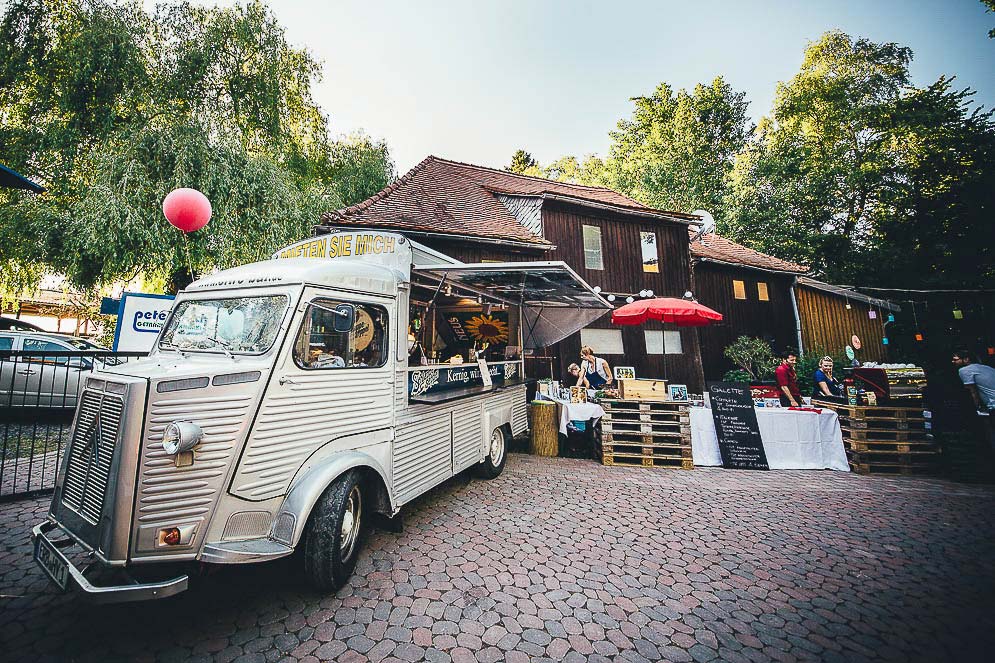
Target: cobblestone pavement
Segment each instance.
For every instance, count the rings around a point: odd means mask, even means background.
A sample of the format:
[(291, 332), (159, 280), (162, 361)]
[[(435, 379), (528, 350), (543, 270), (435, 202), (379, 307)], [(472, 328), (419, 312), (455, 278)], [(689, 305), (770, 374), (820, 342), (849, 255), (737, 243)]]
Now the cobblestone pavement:
[(995, 644), (995, 489), (925, 479), (864, 477), (830, 472), (748, 472), (708, 469), (689, 471), (602, 467), (589, 461), (512, 455), (502, 477), (489, 482), (458, 477), (407, 507), (404, 533), (372, 532), (352, 582), (334, 596), (314, 593), (298, 577), (296, 559), (220, 570), (176, 598), (151, 603), (96, 607), (57, 593), (30, 560), (29, 527), (44, 517), (47, 499), (0, 503), (0, 659), (15, 660), (419, 661), (605, 661), (982, 660)]

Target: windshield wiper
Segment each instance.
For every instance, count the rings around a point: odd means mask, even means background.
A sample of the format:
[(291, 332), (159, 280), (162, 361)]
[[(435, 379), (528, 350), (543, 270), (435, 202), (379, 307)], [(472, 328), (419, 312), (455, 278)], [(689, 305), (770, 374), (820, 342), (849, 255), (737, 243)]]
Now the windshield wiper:
[(220, 339), (216, 335), (207, 339), (215, 342), (216, 346), (220, 347), (229, 359), (235, 359), (234, 355), (231, 351), (228, 344)]

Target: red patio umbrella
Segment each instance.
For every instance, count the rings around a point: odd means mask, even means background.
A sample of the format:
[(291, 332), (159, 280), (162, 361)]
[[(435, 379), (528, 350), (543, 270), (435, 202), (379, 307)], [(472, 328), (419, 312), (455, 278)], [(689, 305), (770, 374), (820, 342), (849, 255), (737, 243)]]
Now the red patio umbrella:
[(655, 320), (674, 324), (680, 327), (703, 326), (723, 320), (723, 315), (694, 301), (690, 301), (676, 298), (656, 298), (637, 301), (623, 306), (613, 311), (611, 319), (612, 323), (618, 325), (635, 325), (642, 324), (649, 320)]

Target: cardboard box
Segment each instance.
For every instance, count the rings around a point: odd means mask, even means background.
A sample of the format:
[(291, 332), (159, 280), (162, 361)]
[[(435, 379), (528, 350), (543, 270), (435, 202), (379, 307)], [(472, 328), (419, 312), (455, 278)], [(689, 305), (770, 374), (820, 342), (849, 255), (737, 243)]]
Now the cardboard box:
[(623, 380), (619, 381), (619, 392), (621, 400), (633, 400), (653, 402), (664, 402), (670, 400), (666, 380), (632, 379), (634, 380)]

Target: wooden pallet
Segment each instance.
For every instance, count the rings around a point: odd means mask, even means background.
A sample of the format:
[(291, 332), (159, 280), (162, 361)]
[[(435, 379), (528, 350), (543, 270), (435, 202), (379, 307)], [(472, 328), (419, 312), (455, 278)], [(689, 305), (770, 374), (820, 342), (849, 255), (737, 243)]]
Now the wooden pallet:
[(844, 444), (848, 451), (861, 452), (879, 452), (910, 453), (918, 451), (923, 452), (938, 452), (939, 447), (935, 442), (929, 441), (883, 441), (877, 440), (863, 441), (859, 440), (845, 439)]
[(694, 468), (692, 458), (677, 458), (662, 456), (635, 454), (605, 453), (602, 456), (602, 463), (606, 466), (622, 466), (653, 467), (690, 470)]
[(913, 465), (886, 463), (856, 463), (851, 461), (850, 466), (852, 471), (859, 474), (881, 474), (904, 475), (931, 475), (937, 473), (937, 468), (934, 464), (924, 465)]
[(677, 458), (692, 458), (692, 450), (689, 446), (677, 444), (661, 444), (643, 445), (620, 443), (607, 443), (602, 443), (602, 454), (637, 454), (641, 456), (666, 457)]
[(865, 429), (872, 428), (882, 430), (926, 430), (926, 419), (862, 418), (854, 418), (847, 416), (840, 416), (840, 423), (842, 428), (857, 429)]
[(652, 411), (646, 412), (623, 410), (610, 410), (606, 409), (603, 421), (625, 422), (638, 423), (674, 423), (676, 422), (689, 423), (689, 413), (687, 410), (681, 411), (674, 410), (662, 411)]
[(921, 421), (925, 419), (922, 407), (871, 406), (863, 406), (835, 403), (813, 400), (813, 407), (827, 408), (834, 410), (843, 418), (867, 420), (888, 420)]
[(687, 401), (671, 401), (653, 402), (616, 400), (614, 399), (604, 399), (600, 401), (603, 408), (608, 412), (660, 412), (687, 411), (689, 404)]
[(630, 436), (690, 437), (690, 426), (685, 424), (671, 425), (672, 426), (640, 424), (619, 424), (615, 422), (602, 423), (602, 431), (605, 435)]
[(867, 442), (881, 442), (930, 441), (931, 436), (929, 432), (925, 430), (895, 430), (873, 429), (850, 429), (841, 427), (842, 433), (844, 440), (848, 440)]

